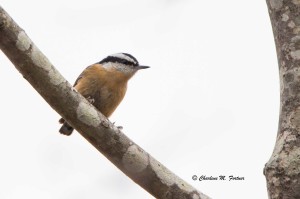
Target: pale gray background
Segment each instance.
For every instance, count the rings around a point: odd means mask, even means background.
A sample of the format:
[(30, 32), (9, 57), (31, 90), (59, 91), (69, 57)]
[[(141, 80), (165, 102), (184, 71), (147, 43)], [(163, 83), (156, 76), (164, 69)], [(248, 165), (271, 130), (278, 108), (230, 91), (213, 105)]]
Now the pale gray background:
[[(1, 0), (0, 3), (17, 22), (71, 84), (85, 67), (102, 59), (109, 54), (120, 52), (127, 52), (133, 54), (142, 63), (152, 68), (139, 72), (129, 83), (129, 88), (125, 99), (111, 118), (118, 125), (123, 125), (125, 133), (147, 151), (178, 175), (201, 191), (216, 199), (226, 198), (237, 199), (267, 198), (265, 179), (263, 175), (263, 167), (271, 155), (276, 136), (279, 110), (279, 82), (276, 55), (272, 32), (265, 1), (217, 0), (213, 1), (185, 0), (84, 0), (53, 0), (49, 1), (31, 0)], [(151, 198), (149, 194), (131, 181), (96, 150), (76, 132), (70, 137), (59, 135), (58, 116), (16, 70), (10, 62), (1, 52), (0, 57), (1, 90), (0, 111), (1, 130), (0, 137), (0, 199), (15, 199), (24, 198), (39, 199), (126, 198), (130, 199)], [(191, 178), (193, 174), (211, 176), (232, 175), (245, 177), (245, 181), (216, 181), (194, 182)]]

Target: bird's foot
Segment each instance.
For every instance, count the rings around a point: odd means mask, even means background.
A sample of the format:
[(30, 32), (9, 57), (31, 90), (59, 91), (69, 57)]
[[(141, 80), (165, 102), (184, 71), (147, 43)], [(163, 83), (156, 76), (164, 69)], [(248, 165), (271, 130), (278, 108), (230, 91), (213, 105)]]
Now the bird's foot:
[(92, 104), (95, 102), (95, 99), (90, 96), (89, 95), (86, 99)]
[(117, 126), (118, 129), (121, 130), (123, 129), (123, 126)]
[[(118, 129), (121, 130), (123, 129), (123, 126), (117, 126)], [(115, 125), (115, 122), (113, 122), (113, 125)]]

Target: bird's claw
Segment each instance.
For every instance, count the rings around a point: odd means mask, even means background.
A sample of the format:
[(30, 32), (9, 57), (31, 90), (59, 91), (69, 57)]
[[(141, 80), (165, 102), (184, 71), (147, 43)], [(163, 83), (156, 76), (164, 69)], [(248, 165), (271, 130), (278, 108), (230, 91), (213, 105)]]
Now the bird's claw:
[[(117, 126), (118, 129), (121, 130), (123, 129), (123, 126)], [(115, 122), (113, 122), (113, 125), (115, 125)]]
[(117, 126), (118, 129), (121, 130), (123, 129), (123, 126)]
[(86, 99), (92, 104), (95, 102), (95, 99), (90, 96), (89, 95)]

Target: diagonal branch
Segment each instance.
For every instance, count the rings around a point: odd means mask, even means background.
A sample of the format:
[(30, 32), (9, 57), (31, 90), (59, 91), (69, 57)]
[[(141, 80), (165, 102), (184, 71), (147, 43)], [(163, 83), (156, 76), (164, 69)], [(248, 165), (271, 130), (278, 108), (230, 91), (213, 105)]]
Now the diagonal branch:
[(85, 138), (99, 151), (103, 154), (115, 165), (129, 177), (152, 195), (158, 198), (189, 199), (205, 199), (209, 198), (175, 175), (126, 136), (106, 118), (99, 112), (84, 98), (78, 93), (72, 89), (72, 87), (54, 67), (25, 33), (0, 6), (0, 48), (11, 61), (22, 75), (39, 93), (48, 103), (57, 112), (64, 118)]

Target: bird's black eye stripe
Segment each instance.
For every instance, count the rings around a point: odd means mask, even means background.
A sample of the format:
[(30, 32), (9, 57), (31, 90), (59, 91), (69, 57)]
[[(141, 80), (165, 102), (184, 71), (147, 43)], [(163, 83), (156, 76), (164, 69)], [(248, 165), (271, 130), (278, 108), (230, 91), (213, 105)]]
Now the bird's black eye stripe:
[[(109, 56), (107, 57), (98, 63), (101, 64), (111, 62), (116, 63), (120, 63), (125, 65), (129, 65), (138, 66), (138, 63), (135, 58), (133, 59), (137, 62), (136, 63), (128, 61), (128, 60), (117, 57)], [(132, 57), (131, 55), (128, 57)]]

